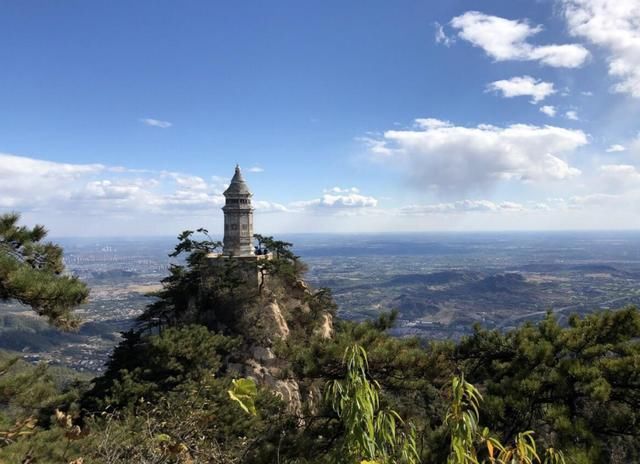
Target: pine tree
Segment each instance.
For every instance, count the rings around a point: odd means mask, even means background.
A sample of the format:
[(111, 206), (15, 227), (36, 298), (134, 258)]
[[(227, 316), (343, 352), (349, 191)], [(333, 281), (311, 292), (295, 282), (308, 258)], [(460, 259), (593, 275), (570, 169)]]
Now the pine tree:
[(18, 225), (20, 217), (17, 213), (0, 214), (0, 301), (15, 300), (32, 307), (36, 313), (47, 318), (51, 324), (66, 329), (76, 327), (79, 321), (72, 313), (74, 308), (86, 301), (89, 291), (86, 285), (77, 278), (64, 274), (63, 252), (62, 248), (50, 242), (43, 241), (47, 234), (46, 229), (40, 225), (30, 228)]

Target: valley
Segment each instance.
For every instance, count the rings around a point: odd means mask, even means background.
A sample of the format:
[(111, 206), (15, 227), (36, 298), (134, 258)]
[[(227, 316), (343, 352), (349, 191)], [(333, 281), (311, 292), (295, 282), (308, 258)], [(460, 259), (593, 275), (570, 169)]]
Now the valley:
[[(622, 232), (562, 233), (407, 234), (387, 235), (296, 235), (280, 237), (295, 244), (294, 249), (310, 267), (306, 279), (315, 287), (330, 287), (338, 304), (338, 317), (350, 320), (363, 320), (393, 309), (399, 310), (398, 320), (391, 333), (398, 336), (416, 336), (435, 339), (457, 339), (471, 332), (476, 323), (488, 328), (507, 330), (529, 320), (539, 320), (551, 309), (564, 324), (570, 315), (640, 303), (640, 234)], [(78, 313), (86, 321), (77, 333), (67, 333), (54, 329), (16, 303), (0, 303), (0, 349), (20, 352), (25, 359), (63, 365), (85, 372), (99, 372), (122, 332), (132, 327), (135, 318), (153, 298), (172, 261), (167, 256), (176, 242), (170, 238), (143, 239), (61, 239), (68, 269), (86, 281), (92, 290), (90, 300)]]

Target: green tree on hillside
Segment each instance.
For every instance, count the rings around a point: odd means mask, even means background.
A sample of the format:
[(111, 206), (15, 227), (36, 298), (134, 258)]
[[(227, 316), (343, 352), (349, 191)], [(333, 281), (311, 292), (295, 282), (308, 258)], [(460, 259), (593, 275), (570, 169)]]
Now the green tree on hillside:
[[(47, 318), (48, 322), (60, 328), (69, 329), (76, 327), (80, 321), (72, 314), (73, 309), (85, 301), (89, 293), (87, 286), (75, 277), (64, 275), (63, 249), (53, 243), (44, 241), (47, 232), (43, 226), (37, 225), (32, 228), (18, 225), (20, 217), (17, 213), (0, 215), (0, 301), (14, 300), (32, 307), (37, 314)], [(73, 395), (67, 397), (52, 379), (50, 370), (44, 364), (32, 368), (16, 358), (0, 356), (0, 448), (14, 443), (35, 433), (36, 427), (46, 423), (58, 402), (70, 402)]]
[(47, 318), (49, 322), (58, 327), (66, 329), (76, 327), (80, 321), (71, 313), (77, 306), (86, 301), (89, 291), (86, 285), (77, 278), (64, 274), (63, 252), (62, 248), (50, 242), (43, 241), (47, 234), (46, 230), (41, 224), (31, 228), (17, 225), (20, 218), (18, 213), (0, 214), (0, 300), (9, 300), (14, 299), (33, 308), (36, 313)]
[(327, 399), (341, 420), (344, 427), (344, 439), (341, 445), (336, 449), (338, 462), (346, 464), (417, 464), (419, 459), (415, 438), (415, 431), (411, 425), (406, 426), (398, 413), (391, 409), (380, 407), (380, 384), (368, 378), (368, 363), (366, 351), (360, 346), (356, 344), (346, 348), (344, 359), (347, 369), (345, 379), (329, 382), (326, 392)]
[(204, 326), (194, 325), (167, 328), (157, 335), (145, 336), (139, 332), (130, 331), (123, 334), (123, 341), (114, 350), (107, 364), (106, 373), (94, 380), (94, 387), (89, 396), (91, 401), (87, 401), (86, 407), (99, 412), (102, 407), (119, 407), (135, 405), (141, 398), (156, 400), (164, 394), (189, 381), (198, 381), (204, 378), (217, 376), (222, 366), (222, 359), (239, 346), (239, 341), (210, 331)]
[(138, 329), (161, 332), (167, 328), (195, 323), (207, 326), (210, 330), (219, 330), (223, 327), (232, 327), (236, 322), (236, 316), (240, 309), (246, 307), (257, 296), (246, 287), (237, 261), (225, 259), (214, 265), (206, 257), (212, 253), (216, 253), (223, 247), (221, 242), (212, 240), (206, 229), (200, 228), (195, 231), (187, 230), (178, 235), (178, 243), (169, 255), (173, 258), (184, 258), (184, 263), (170, 265), (168, 276), (161, 280), (162, 289), (154, 295), (158, 299), (149, 305), (138, 318)]
[(515, 439), (518, 430), (534, 430), (543, 444), (563, 449), (572, 457), (573, 462), (637, 462), (640, 458), (640, 314), (636, 308), (631, 307), (618, 311), (604, 311), (581, 318), (574, 316), (569, 319), (569, 327), (562, 327), (551, 313), (539, 324), (527, 323), (518, 329), (505, 333), (476, 329), (475, 333), (456, 347), (455, 359), (466, 368), (467, 378), (475, 384), (483, 386), (485, 400), (481, 408), (484, 419), (489, 427), (508, 441)]
[(268, 260), (262, 260), (258, 262), (258, 269), (260, 276), (259, 292), (261, 295), (268, 277), (280, 279), (284, 284), (289, 286), (294, 284), (306, 271), (307, 267), (291, 249), (294, 244), (284, 241), (276, 240), (271, 236), (265, 236), (258, 234), (254, 234), (254, 238), (258, 245), (258, 253), (270, 253), (272, 258)]

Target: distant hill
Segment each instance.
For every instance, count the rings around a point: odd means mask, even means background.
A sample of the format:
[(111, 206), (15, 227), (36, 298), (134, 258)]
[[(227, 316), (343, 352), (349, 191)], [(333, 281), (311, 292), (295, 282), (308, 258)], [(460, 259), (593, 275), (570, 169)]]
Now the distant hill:
[(113, 342), (117, 341), (119, 337), (112, 326), (103, 322), (86, 322), (75, 332), (67, 332), (56, 329), (46, 323), (43, 319), (35, 317), (29, 314), (10, 314), (0, 314), (0, 349), (26, 353), (48, 352), (56, 348), (72, 344), (79, 344), (85, 342), (87, 337), (97, 336), (107, 341)]
[(516, 292), (529, 289), (531, 287), (535, 287), (535, 284), (527, 283), (524, 277), (518, 273), (506, 273), (504, 274), (498, 274), (484, 278), (479, 281), (471, 283), (467, 286), (468, 290), (481, 293), (498, 292)]
[(602, 273), (608, 273), (616, 275), (623, 275), (627, 273), (610, 265), (602, 264), (575, 264), (553, 263), (532, 263), (519, 266), (515, 269), (525, 272), (545, 273), (564, 272)]
[(92, 280), (104, 280), (127, 279), (140, 275), (137, 272), (118, 269), (102, 271), (95, 271), (91, 272)]
[(418, 319), (426, 315), (435, 314), (441, 309), (436, 305), (427, 301), (406, 295), (402, 295), (393, 301), (393, 307), (398, 309), (403, 318), (412, 319)]
[(31, 316), (26, 316), (10, 314), (4, 314), (0, 316), (0, 349), (24, 352), (35, 352), (48, 351), (61, 344), (81, 341), (80, 337), (74, 333), (60, 331), (53, 328), (41, 319)]
[(439, 272), (436, 272), (424, 274), (408, 274), (395, 276), (379, 286), (384, 287), (402, 285), (441, 285), (456, 282), (464, 282), (476, 280), (479, 276), (478, 273), (466, 271), (443, 271)]

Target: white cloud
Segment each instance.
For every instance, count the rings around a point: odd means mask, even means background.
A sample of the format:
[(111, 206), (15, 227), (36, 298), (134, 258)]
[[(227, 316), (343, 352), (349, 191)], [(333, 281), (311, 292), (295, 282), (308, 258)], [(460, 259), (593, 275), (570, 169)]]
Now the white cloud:
[(146, 189), (157, 185), (157, 181), (153, 181), (146, 182), (138, 180), (129, 181), (97, 180), (87, 182), (83, 189), (76, 190), (71, 197), (72, 199), (89, 200), (128, 200), (144, 192)]
[(612, 204), (620, 199), (619, 195), (600, 193), (594, 193), (592, 194), (571, 196), (567, 203), (567, 207), (573, 209), (583, 209), (596, 207), (600, 207)]
[(556, 114), (556, 109), (554, 106), (550, 105), (546, 105), (539, 108), (540, 111), (550, 117), (554, 117)]
[(255, 173), (259, 173), (264, 172), (264, 169), (262, 167), (258, 166), (253, 166), (248, 169), (249, 172)]
[(371, 136), (361, 137), (356, 137), (356, 141), (366, 144), (370, 152), (374, 155), (383, 157), (387, 157), (393, 155), (393, 150), (387, 147), (387, 143), (384, 139), (376, 138), (372, 134)]
[(570, 110), (565, 113), (565, 116), (567, 119), (576, 121), (580, 119), (579, 118), (576, 111), (572, 110)]
[(609, 74), (619, 81), (613, 86), (613, 92), (626, 93), (640, 98), (640, 3), (636, 0), (558, 0), (563, 7), (565, 19), (570, 33), (577, 37), (583, 38), (600, 47), (606, 52), (609, 66)]
[(290, 205), (293, 209), (299, 210), (312, 209), (348, 209), (375, 208), (378, 204), (378, 200), (370, 196), (362, 195), (356, 187), (348, 188), (333, 187), (324, 191), (323, 195), (319, 198), (308, 200), (295, 202)]
[(116, 211), (132, 213), (175, 214), (189, 214), (195, 211), (209, 211), (212, 207), (222, 205), (223, 199), (219, 191), (200, 177), (180, 173), (137, 170), (94, 164), (80, 164), (60, 163), (7, 154), (0, 154), (0, 207), (15, 208), (23, 211), (38, 210), (93, 215)]
[[(473, 224), (481, 223), (488, 224), (495, 224), (497, 220), (504, 224), (509, 224), (510, 229), (515, 224), (528, 218), (529, 226), (537, 224), (534, 228), (540, 228), (540, 222), (552, 218), (561, 218), (578, 213), (587, 218), (599, 218), (604, 211), (610, 211), (622, 212), (622, 216), (628, 215), (640, 197), (640, 190), (630, 190), (626, 192), (611, 193), (599, 192), (568, 196), (564, 198), (550, 198), (540, 201), (531, 200), (525, 203), (509, 201), (473, 200), (468, 199), (454, 202), (404, 206), (397, 211), (399, 217), (405, 216), (417, 218), (422, 216), (431, 218), (435, 221), (438, 217), (449, 216), (456, 218), (448, 220), (455, 222), (465, 217)], [(607, 223), (606, 227), (612, 227), (614, 223)], [(485, 220), (481, 217), (489, 217), (493, 219)]]
[(431, 129), (446, 128), (451, 126), (451, 123), (449, 121), (445, 121), (434, 118), (416, 118), (414, 121), (416, 128)]
[(421, 205), (412, 205), (400, 208), (400, 214), (416, 215), (439, 214), (478, 212), (516, 212), (525, 210), (525, 206), (519, 203), (506, 201), (498, 203), (488, 200), (467, 200), (469, 199), (452, 202)]
[(477, 11), (470, 11), (452, 19), (451, 24), (458, 32), (459, 37), (482, 49), (491, 57), (497, 61), (515, 60), (524, 61), (537, 61), (548, 66), (573, 68), (580, 67), (589, 56), (589, 51), (580, 44), (556, 44), (537, 46), (527, 42), (531, 37), (542, 31), (542, 26), (532, 26), (525, 21), (519, 20), (511, 20), (500, 17), (488, 15)]
[[(83, 227), (90, 224), (95, 234), (109, 233), (112, 220), (123, 222), (139, 231), (156, 232), (174, 224), (184, 224), (193, 221), (193, 226), (202, 226), (202, 216), (220, 220), (222, 215), (219, 209), (225, 202), (222, 192), (228, 183), (228, 177), (211, 176), (209, 181), (202, 177), (178, 172), (165, 171), (135, 170), (98, 164), (80, 164), (60, 163), (7, 154), (0, 154), (0, 210), (19, 210), (29, 217), (42, 218), (48, 216), (47, 222), (56, 225), (66, 221), (65, 231), (71, 230), (77, 217), (82, 217)], [(305, 217), (319, 214), (323, 217), (336, 216), (361, 215), (368, 211), (377, 211), (378, 199), (362, 194), (357, 187), (346, 188), (334, 187), (324, 191), (318, 198), (284, 204), (254, 198), (253, 205), (257, 214), (273, 213), (278, 214), (297, 213), (294, 217)]]
[(52, 198), (60, 200), (64, 200), (68, 195), (68, 186), (87, 176), (94, 175), (107, 171), (106, 166), (99, 164), (80, 164), (60, 163), (9, 154), (0, 154), (0, 191), (1, 205), (5, 207), (18, 207), (24, 205), (31, 207), (39, 204), (46, 199)]
[(503, 97), (510, 98), (520, 96), (532, 96), (532, 103), (537, 103), (543, 100), (548, 96), (554, 94), (556, 91), (553, 83), (541, 81), (527, 75), (519, 77), (514, 77), (510, 79), (491, 82), (487, 87), (487, 91), (501, 92)]
[(144, 124), (148, 126), (162, 128), (168, 128), (172, 126), (173, 125), (171, 122), (167, 121), (159, 120), (151, 118), (143, 118), (139, 120)]
[(623, 164), (600, 165), (599, 171), (600, 179), (603, 183), (603, 187), (609, 191), (617, 192), (633, 190), (640, 188), (640, 172), (635, 166)]
[(614, 174), (619, 176), (623, 176), (627, 178), (632, 178), (635, 180), (640, 180), (640, 174), (636, 168), (632, 165), (616, 164), (609, 165), (602, 165), (599, 170), (604, 173), (610, 174)]
[(607, 154), (608, 153), (619, 152), (622, 152), (626, 150), (626, 149), (623, 145), (619, 144), (614, 144), (610, 146), (606, 149)]
[(257, 213), (264, 213), (285, 212), (290, 212), (291, 210), (287, 207), (279, 203), (261, 200), (255, 200), (251, 202)]
[(107, 169), (103, 164), (75, 164), (54, 162), (9, 154), (0, 153), (0, 175), (5, 181), (9, 181), (13, 178), (18, 178), (31, 175), (35, 178), (41, 178), (54, 180), (58, 179), (69, 180), (85, 174), (98, 172)]
[(436, 43), (442, 44), (448, 47), (455, 43), (455, 38), (450, 37), (446, 34), (443, 27), (439, 22), (435, 22), (434, 27), (435, 25), (435, 39)]
[(552, 67), (578, 68), (583, 65), (586, 60), (589, 56), (588, 50), (581, 45), (577, 44), (567, 44), (565, 45), (559, 45), (537, 46), (532, 49), (528, 56), (528, 60), (535, 60)]
[(474, 127), (455, 126), (450, 123), (433, 119), (417, 119), (417, 128), (412, 130), (387, 130), (381, 139), (367, 140), (375, 159), (401, 168), (413, 183), (423, 189), (435, 189), (442, 192), (458, 192), (491, 186), (501, 180), (540, 181), (569, 179), (580, 174), (579, 170), (560, 157), (567, 154), (588, 143), (584, 132), (551, 126), (539, 126), (516, 124), (504, 127), (481, 125)]
[(205, 180), (199, 176), (195, 176), (189, 175), (173, 172), (164, 172), (160, 174), (166, 177), (170, 177), (174, 179), (177, 185), (185, 189), (190, 190), (205, 190), (210, 187)]

